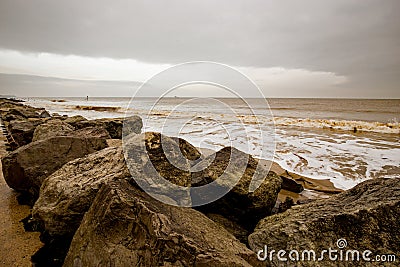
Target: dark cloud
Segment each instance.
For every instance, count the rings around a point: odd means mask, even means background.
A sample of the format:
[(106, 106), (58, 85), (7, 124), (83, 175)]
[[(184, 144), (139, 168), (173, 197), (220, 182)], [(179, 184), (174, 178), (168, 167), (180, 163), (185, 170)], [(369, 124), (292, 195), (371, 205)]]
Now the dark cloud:
[(396, 0), (383, 1), (379, 0), (291, 1), (159, 1), (35, 1), (1, 0), (0, 5), (0, 48), (23, 51), (81, 55), (97, 57), (132, 58), (147, 62), (166, 63), (178, 63), (193, 60), (211, 60), (239, 66), (302, 68), (310, 70), (329, 71), (350, 77), (350, 88), (398, 91), (400, 76), (400, 1)]

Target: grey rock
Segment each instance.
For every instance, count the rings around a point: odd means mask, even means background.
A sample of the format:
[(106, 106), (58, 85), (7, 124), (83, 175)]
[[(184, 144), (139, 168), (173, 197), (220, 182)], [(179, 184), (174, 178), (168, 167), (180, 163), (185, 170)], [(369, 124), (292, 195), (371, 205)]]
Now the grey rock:
[[(361, 253), (365, 250), (370, 250), (374, 254), (397, 254), (400, 250), (400, 179), (395, 178), (391, 179), (376, 179), (363, 182), (349, 190), (326, 199), (317, 200), (307, 204), (295, 206), (283, 213), (267, 217), (260, 221), (253, 233), (249, 237), (249, 245), (253, 251), (258, 251), (266, 245), (272, 250), (295, 250), (299, 251), (308, 250), (314, 250), (319, 258), (322, 249), (339, 249), (336, 243), (338, 239), (345, 239), (348, 245), (342, 250), (357, 250)], [(338, 261), (329, 261), (325, 254), (325, 260), (320, 262), (321, 266), (337, 266)], [(315, 266), (315, 261), (303, 261), (301, 266)], [(277, 264), (277, 258), (273, 264)]]

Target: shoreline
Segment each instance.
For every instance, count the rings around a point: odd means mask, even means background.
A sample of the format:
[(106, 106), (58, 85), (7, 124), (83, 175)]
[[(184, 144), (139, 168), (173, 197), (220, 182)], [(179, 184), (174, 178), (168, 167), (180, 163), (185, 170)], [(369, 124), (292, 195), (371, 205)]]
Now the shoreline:
[[(313, 209), (317, 206), (326, 208), (333, 220), (346, 210), (334, 207), (348, 204), (346, 198), (354, 196), (359, 188), (384, 185), (383, 179), (365, 182), (347, 191), (335, 188), (331, 181), (313, 179), (286, 170), (275, 162), (257, 159), (235, 148), (226, 147), (216, 152), (197, 148), (184, 139), (165, 136), (169, 143), (177, 146), (186, 159), (200, 165), (215, 156), (210, 166), (198, 172), (180, 172), (170, 166), (161, 146), (161, 134), (153, 132), (141, 133), (143, 125), (140, 117), (133, 118), (129, 125), (134, 133), (129, 140), (135, 145), (127, 147), (134, 156), (126, 160), (121, 145), (123, 119), (106, 119), (88, 120), (82, 117), (52, 116), (44, 109), (36, 109), (26, 105), (13, 107), (12, 103), (2, 103), (2, 117), (9, 119), (7, 126), (11, 136), (8, 141), (16, 143), (11, 147), (14, 151), (6, 155), (2, 155), (7, 183), (21, 193), (27, 195), (33, 209), (16, 204), (16, 194), (3, 183), (1, 188), (4, 192), (1, 205), (9, 207), (10, 218), (17, 218), (6, 236), (12, 248), (5, 247), (3, 251), (19, 247), (21, 254), (14, 254), (26, 264), (32, 255), (36, 266), (61, 266), (65, 258), (67, 263), (83, 258), (87, 263), (97, 259), (89, 255), (100, 253), (97, 257), (114, 253), (102, 247), (84, 246), (80, 249), (82, 242), (93, 242), (94, 238), (107, 243), (94, 229), (98, 226), (107, 228), (110, 234), (119, 236), (114, 240), (123, 238), (125, 231), (107, 222), (103, 227), (94, 215), (99, 212), (117, 220), (122, 219), (152, 228), (167, 218), (172, 220), (164, 225), (173, 225), (177, 220), (184, 220), (184, 224), (170, 230), (184, 237), (186, 233), (196, 236), (193, 240), (200, 250), (216, 245), (221, 238), (229, 243), (235, 243), (241, 255), (248, 255), (245, 261), (256, 263), (254, 260), (258, 239), (264, 235), (265, 229), (260, 229), (265, 221), (284, 218), (283, 212), (297, 216), (293, 210)], [(167, 179), (178, 185), (196, 188), (217, 179), (232, 159), (237, 166), (245, 157), (249, 159), (245, 172), (231, 192), (215, 202), (189, 209), (161, 203), (144, 194), (131, 178), (150, 175), (139, 168), (151, 163), (143, 160), (139, 144), (142, 137), (146, 140), (147, 153)], [(111, 211), (104, 204), (104, 199), (118, 200), (112, 207), (118, 211), (120, 207), (130, 206), (127, 210), (146, 210), (155, 216), (147, 213), (133, 216)], [(262, 165), (264, 180), (261, 185), (254, 193), (247, 190), (258, 164)], [(133, 239), (164, 240), (162, 229), (151, 234), (131, 233)], [(199, 225), (191, 228), (191, 215), (213, 233), (206, 241), (201, 238), (203, 231)], [(219, 260), (233, 252), (219, 246), (221, 253), (215, 258)], [(183, 241), (172, 241), (177, 247), (173, 254), (185, 258), (179, 253)], [(25, 233), (20, 221), (29, 216), (24, 226), (38, 233)], [(127, 170), (127, 164), (133, 161), (134, 175)], [(139, 256), (144, 248), (128, 248)], [(0, 253), (0, 259), (6, 263), (19, 259), (8, 259)], [(244, 259), (236, 257), (225, 262), (238, 262)], [(189, 194), (189, 201), (203, 196)], [(146, 255), (148, 262), (153, 262), (153, 258)], [(174, 195), (168, 195), (169, 200), (174, 201)], [(238, 175), (234, 169), (229, 175)], [(86, 256), (81, 254), (86, 250), (90, 251)], [(124, 248), (121, 253), (127, 257), (126, 253)], [(50, 162), (47, 158), (57, 158)], [(30, 250), (24, 250), (25, 246), (29, 246)], [(21, 170), (20, 176), (14, 173)], [(189, 210), (190, 217), (184, 214)], [(4, 111), (6, 105), (11, 107)], [(130, 199), (126, 204), (124, 199)], [(132, 227), (130, 222), (126, 227)]]
[[(30, 207), (26, 205), (21, 205), (16, 201), (17, 193), (7, 186), (3, 176), (1, 161), (0, 163), (0, 223), (1, 227), (0, 234), (0, 264), (4, 266), (31, 266), (31, 256), (44, 244), (40, 242), (39, 235), (41, 234), (37, 232), (26, 232), (21, 221), (23, 219), (30, 215)], [(0, 157), (3, 157), (6, 153), (6, 148), (5, 143), (7, 140), (3, 133), (0, 130)]]

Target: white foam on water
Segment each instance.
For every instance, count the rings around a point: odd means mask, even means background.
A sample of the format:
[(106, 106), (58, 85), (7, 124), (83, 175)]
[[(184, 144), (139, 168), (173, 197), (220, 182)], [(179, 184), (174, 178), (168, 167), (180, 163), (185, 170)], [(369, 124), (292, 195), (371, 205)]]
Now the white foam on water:
[[(143, 131), (161, 131), (168, 135), (179, 136), (199, 147), (217, 150), (230, 145), (255, 156), (261, 155), (270, 160), (274, 150), (271, 144), (276, 140), (276, 149), (273, 157), (282, 167), (298, 174), (318, 179), (330, 179), (336, 187), (343, 189), (351, 188), (363, 180), (379, 177), (400, 178), (400, 146), (399, 137), (400, 127), (398, 122), (385, 123), (377, 122), (335, 120), (319, 119), (277, 118), (249, 115), (221, 114), (211, 108), (196, 112), (194, 107), (190, 107), (187, 111), (183, 110), (175, 111), (172, 115), (170, 106), (165, 105), (153, 111)], [(69, 100), (65, 102), (54, 102), (42, 99), (29, 99), (27, 104), (39, 107), (43, 107), (50, 111), (71, 116), (78, 114), (90, 119), (106, 117), (123, 117), (125, 113), (87, 110), (78, 110), (73, 107), (83, 105), (113, 107), (113, 106), (126, 107), (128, 102), (120, 101), (109, 102), (105, 101), (90, 102), (74, 100)], [(150, 101), (136, 103), (131, 112), (146, 118), (151, 106)], [(259, 133), (260, 127), (264, 132), (264, 141)], [(263, 144), (266, 151), (259, 151)], [(171, 116), (165, 124), (164, 119)], [(353, 133), (355, 126), (358, 133)], [(275, 131), (272, 129), (275, 123)]]

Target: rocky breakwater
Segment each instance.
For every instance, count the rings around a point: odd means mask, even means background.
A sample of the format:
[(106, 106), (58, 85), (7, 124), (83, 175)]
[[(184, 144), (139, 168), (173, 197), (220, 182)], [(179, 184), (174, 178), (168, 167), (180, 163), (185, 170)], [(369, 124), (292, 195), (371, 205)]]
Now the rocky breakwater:
[[(315, 266), (317, 261), (322, 266), (337, 266), (341, 249), (344, 254), (340, 263), (344, 266), (363, 266), (368, 263), (362, 259), (362, 254), (366, 249), (372, 252), (367, 256), (374, 261), (374, 256), (382, 254), (386, 255), (391, 254), (398, 258), (400, 250), (400, 178), (386, 179), (380, 179), (364, 181), (351, 189), (328, 199), (318, 200), (308, 204), (295, 206), (285, 212), (262, 219), (249, 237), (249, 244), (252, 250), (256, 252), (261, 251), (260, 256), (265, 258), (266, 262), (273, 267), (283, 263), (276, 256), (277, 251), (282, 250), (287, 253), (282, 257), (288, 259), (287, 265)], [(332, 257), (337, 260), (330, 260), (327, 251), (321, 261), (312, 260), (321, 257), (321, 251), (330, 249), (337, 251)], [(345, 261), (347, 250), (358, 251), (348, 255), (349, 259), (356, 257), (360, 260)], [(310, 255), (310, 260), (307, 252), (306, 259), (302, 261), (302, 252), (311, 250), (316, 253)], [(398, 262), (386, 262), (384, 266), (398, 266)], [(290, 261), (289, 254), (293, 249), (300, 254), (292, 253)], [(273, 249), (275, 253), (271, 259), (270, 254)], [(264, 250), (266, 245), (269, 250)]]

